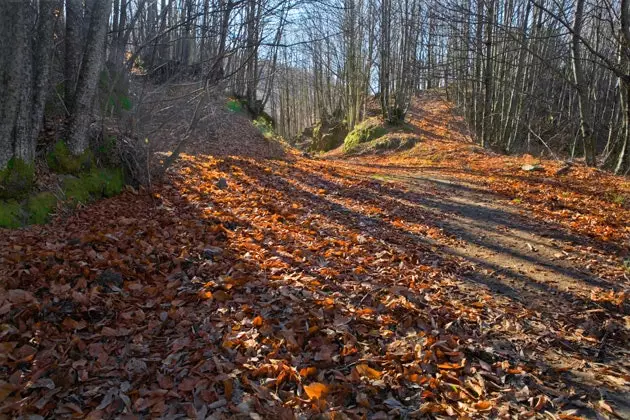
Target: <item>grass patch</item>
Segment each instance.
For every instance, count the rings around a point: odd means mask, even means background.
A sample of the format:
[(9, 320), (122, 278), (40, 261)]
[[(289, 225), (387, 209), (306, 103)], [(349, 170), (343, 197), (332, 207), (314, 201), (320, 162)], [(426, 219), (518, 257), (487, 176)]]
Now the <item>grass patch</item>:
[(28, 224), (43, 224), (47, 222), (51, 214), (56, 208), (58, 200), (56, 196), (49, 192), (42, 192), (29, 198), (26, 204), (25, 208), (28, 214)]
[(614, 192), (609, 192), (606, 194), (609, 202), (613, 203), (611, 204), (616, 204), (620, 206), (624, 206), (628, 201), (628, 198), (624, 195), (620, 193)]
[(379, 181), (386, 182), (391, 182), (395, 181), (395, 178), (387, 175), (383, 175), (377, 174), (376, 175), (372, 175), (371, 178)]

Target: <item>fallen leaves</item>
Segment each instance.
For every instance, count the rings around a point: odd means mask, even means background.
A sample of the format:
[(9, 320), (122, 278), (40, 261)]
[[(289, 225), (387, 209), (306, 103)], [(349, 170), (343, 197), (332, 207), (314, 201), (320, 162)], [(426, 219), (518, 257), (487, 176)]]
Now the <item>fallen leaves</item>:
[[(114, 418), (124, 413), (147, 417), (218, 417), (289, 418), (326, 414), (360, 418), (412, 417), (427, 414), (468, 418), (543, 416), (546, 411), (571, 417), (563, 412), (587, 401), (599, 412), (610, 413), (613, 403), (599, 404), (577, 387), (564, 397), (564, 376), (579, 368), (560, 370), (544, 365), (554, 354), (565, 364), (583, 362), (584, 354), (594, 357), (601, 346), (620, 346), (621, 321), (602, 329), (608, 310), (585, 313), (578, 321), (542, 315), (485, 287), (472, 286), (465, 275), (472, 271), (485, 281), (481, 270), (463, 266), (432, 242), (448, 239), (445, 232), (404, 194), (395, 197), (389, 187), (359, 175), (373, 169), (318, 161), (257, 161), (235, 158), (185, 157), (181, 165), (152, 196), (129, 193), (91, 205), (62, 222), (0, 234), (0, 416), (21, 416)], [(603, 361), (591, 368), (612, 378), (606, 382), (626, 387), (627, 367)], [(622, 305), (626, 295), (595, 289), (592, 301)], [(214, 184), (220, 179), (230, 180), (218, 194)], [(439, 199), (427, 191), (427, 200)]]

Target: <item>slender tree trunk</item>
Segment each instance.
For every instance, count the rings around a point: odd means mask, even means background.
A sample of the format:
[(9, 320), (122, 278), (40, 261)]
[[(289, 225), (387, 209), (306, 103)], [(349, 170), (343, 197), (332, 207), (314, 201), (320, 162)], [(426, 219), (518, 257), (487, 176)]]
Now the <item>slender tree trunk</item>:
[(588, 96), (588, 86), (583, 72), (581, 52), (581, 37), (583, 22), (584, 0), (577, 0), (575, 8), (574, 17), (572, 43), (571, 47), (572, 57), (573, 74), (578, 96), (578, 104), (580, 124), (580, 131), (584, 147), (584, 154), (587, 165), (591, 166), (595, 166), (595, 144), (592, 121), (593, 121)]
[(68, 127), (68, 145), (71, 152), (77, 155), (83, 153), (89, 145), (88, 131), (92, 114), (92, 104), (105, 54), (105, 44), (109, 13), (111, 9), (111, 0), (99, 0), (93, 7), (90, 26), (87, 40), (85, 56), (81, 68), (75, 96), (74, 106), (72, 109), (70, 121)]
[(74, 105), (74, 99), (79, 70), (81, 64), (82, 50), (83, 32), (82, 28), (83, 24), (83, 6), (81, 0), (66, 0), (66, 23), (65, 38), (64, 42), (65, 46), (64, 87), (64, 96), (65, 104), (67, 109), (72, 109)]
[(492, 128), (492, 109), (493, 87), (493, 78), (492, 41), (494, 21), (494, 0), (489, 0), (487, 8), (487, 15), (485, 48), (486, 60), (484, 74), (484, 89), (485, 87), (484, 100), (483, 123), (481, 146), (484, 147), (490, 144), (493, 135)]

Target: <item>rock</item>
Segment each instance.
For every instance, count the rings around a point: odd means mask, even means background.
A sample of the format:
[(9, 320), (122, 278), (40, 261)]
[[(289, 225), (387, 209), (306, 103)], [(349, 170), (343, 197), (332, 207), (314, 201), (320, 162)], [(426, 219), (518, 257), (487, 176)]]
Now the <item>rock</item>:
[(544, 169), (541, 165), (535, 164), (537, 165), (526, 164), (521, 167), (522, 170), (530, 172), (533, 171), (543, 171)]
[(203, 251), (203, 257), (206, 259), (213, 259), (223, 253), (223, 249), (218, 247), (210, 246), (212, 247), (205, 248)]
[(559, 169), (555, 172), (555, 176), (560, 176), (568, 174), (572, 167), (572, 163), (568, 162), (563, 167)]
[(122, 274), (119, 273), (111, 269), (106, 269), (96, 279), (97, 283), (109, 291), (115, 291), (123, 286), (124, 280)]
[(228, 184), (226, 179), (225, 178), (221, 178), (217, 181), (216, 185), (219, 189), (223, 190), (228, 188)]
[(311, 151), (320, 151), (325, 152), (339, 147), (343, 142), (348, 132), (346, 125), (341, 121), (330, 121), (326, 120), (319, 123), (313, 128), (312, 141), (309, 147)]

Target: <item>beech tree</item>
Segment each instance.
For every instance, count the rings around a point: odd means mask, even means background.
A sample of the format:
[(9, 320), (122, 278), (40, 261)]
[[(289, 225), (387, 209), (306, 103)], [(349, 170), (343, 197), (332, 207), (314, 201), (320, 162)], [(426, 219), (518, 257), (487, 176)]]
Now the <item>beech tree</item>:
[(127, 92), (130, 80), (164, 86), (185, 81), (239, 98), (253, 117), (272, 115), (278, 133), (291, 139), (321, 121), (334, 121), (350, 129), (367, 117), (370, 100), (379, 104), (382, 118), (390, 123), (403, 122), (414, 94), (427, 89), (445, 89), (448, 97), (456, 102), (470, 127), (470, 134), (480, 145), (509, 153), (519, 152), (542, 153), (585, 161), (623, 174), (630, 172), (630, 15), (628, 1), (513, 0), (509, 2), (484, 0), (217, 0), (30, 0), (0, 3), (3, 40), (0, 71), (3, 101), (0, 107), (0, 171), (14, 158), (32, 163), (47, 101), (61, 104), (66, 130), (64, 137), (72, 154), (82, 154), (89, 146), (91, 124), (107, 115), (113, 116), (122, 109), (136, 112), (142, 103), (132, 103)]
[(35, 156), (36, 139), (42, 126), (42, 119), (51, 70), (53, 37), (52, 35), (56, 12), (60, 2), (50, 0), (30, 4), (30, 2), (0, 2), (0, 31), (3, 41), (0, 46), (0, 81), (3, 93), (0, 108), (0, 170), (5, 168), (11, 159), (18, 159), (30, 164)]

